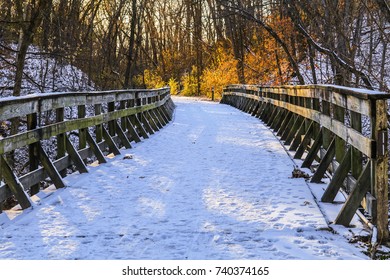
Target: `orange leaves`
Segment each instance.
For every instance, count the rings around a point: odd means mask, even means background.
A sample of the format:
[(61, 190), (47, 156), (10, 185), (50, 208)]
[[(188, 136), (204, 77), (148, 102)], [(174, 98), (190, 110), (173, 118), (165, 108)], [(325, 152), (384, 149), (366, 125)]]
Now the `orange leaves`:
[(222, 91), (223, 87), (229, 84), (234, 84), (238, 83), (237, 71), (236, 70), (237, 61), (229, 52), (225, 50), (221, 47), (218, 47), (215, 53), (214, 62), (212, 65), (204, 70), (202, 75), (201, 90), (202, 93), (210, 98), (211, 96), (212, 90), (214, 90), (215, 96), (216, 99), (220, 99), (222, 95)]

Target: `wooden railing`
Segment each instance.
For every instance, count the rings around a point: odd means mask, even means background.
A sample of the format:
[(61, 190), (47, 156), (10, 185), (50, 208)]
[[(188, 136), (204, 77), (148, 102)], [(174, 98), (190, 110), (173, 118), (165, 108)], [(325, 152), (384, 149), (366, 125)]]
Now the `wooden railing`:
[(334, 223), (348, 226), (354, 215), (359, 208), (363, 207), (371, 218), (372, 223), (378, 228), (378, 241), (385, 242), (389, 236), (388, 222), (389, 216), (388, 191), (388, 147), (387, 100), (390, 95), (380, 92), (325, 85), (262, 87), (251, 85), (231, 85), (224, 89), (222, 103), (229, 104), (263, 120), (284, 142), (294, 154), (295, 159), (303, 159), (302, 167), (312, 168), (314, 173), (310, 181), (320, 183), (325, 173), (331, 175), (331, 180), (321, 199), (324, 202), (333, 202), (337, 194), (340, 190), (348, 195), (346, 200)]
[[(81, 173), (88, 172), (85, 161), (89, 158), (97, 159), (100, 164), (106, 162), (105, 154), (110, 153), (117, 155), (120, 147), (131, 148), (131, 141), (139, 142), (163, 127), (172, 119), (174, 105), (170, 97), (170, 88), (164, 88), (153, 90), (127, 90), (94, 92), (54, 93), (30, 95), (25, 97), (0, 99), (0, 121), (9, 123), (17, 121), (26, 125), (19, 127), (20, 132), (14, 135), (8, 135), (0, 140), (0, 205), (9, 198), (14, 197), (23, 209), (28, 208), (32, 205), (31, 196), (40, 191), (40, 183), (46, 180), (54, 184), (56, 188), (66, 187), (62, 178), (66, 175), (67, 169), (71, 167)], [(16, 169), (14, 159), (21, 156), (27, 157), (27, 173)], [(55, 146), (56, 154), (51, 154), (45, 146)]]

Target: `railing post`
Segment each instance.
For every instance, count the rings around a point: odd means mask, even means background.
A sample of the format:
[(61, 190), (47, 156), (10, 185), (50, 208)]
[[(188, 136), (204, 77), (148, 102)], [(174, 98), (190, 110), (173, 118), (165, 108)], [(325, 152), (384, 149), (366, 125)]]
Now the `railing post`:
[[(102, 141), (103, 137), (102, 124), (99, 124), (95, 126), (96, 132), (96, 142), (99, 143)], [(100, 104), (95, 104), (94, 106), (95, 112), (95, 116), (97, 116), (101, 114), (102, 112), (102, 105)]]
[[(335, 137), (336, 143), (335, 141), (336, 147), (336, 151), (335, 155), (337, 162), (341, 163), (341, 162), (344, 157), (345, 151), (345, 142), (343, 139), (336, 135)], [(339, 121), (344, 124), (345, 124), (345, 108), (346, 106), (343, 107), (333, 104), (333, 112), (334, 116), (333, 117), (334, 119)], [(340, 95), (339, 97), (343, 102), (345, 106), (346, 104), (346, 96), (344, 95)], [(332, 93), (332, 98), (336, 98), (333, 96), (337, 93)], [(332, 103), (334, 102), (332, 99)]]
[[(80, 129), (79, 130), (79, 149), (82, 149), (86, 147), (86, 129), (84, 128)], [(78, 108), (78, 118), (85, 118), (86, 112), (86, 110), (85, 105), (79, 105)]]
[[(327, 101), (329, 100), (330, 90), (323, 89), (322, 91), (321, 89), (322, 105), (322, 113), (325, 115), (330, 116), (331, 114), (330, 103)], [(323, 132), (323, 139), (322, 146), (326, 149), (327, 149), (331, 141), (331, 133), (328, 129), (324, 128), (322, 134)]]
[[(110, 136), (115, 136), (116, 134), (116, 125), (114, 121), (109, 121), (108, 124), (108, 129)], [(115, 102), (108, 102), (108, 112), (112, 112), (115, 111)]]
[(388, 142), (387, 121), (387, 109), (386, 100), (380, 99), (371, 101), (376, 103), (372, 107), (376, 110), (372, 112), (373, 116), (372, 121), (372, 136), (376, 143), (376, 157), (373, 161), (372, 171), (374, 175), (372, 179), (373, 181), (373, 194), (376, 199), (376, 218), (374, 222), (377, 226), (378, 235), (377, 239), (379, 243), (385, 242), (389, 239), (388, 220), (388, 147), (387, 140)]
[[(37, 147), (36, 143), (29, 145), (29, 168), (30, 172), (36, 170), (39, 166), (39, 162), (36, 155), (37, 155)], [(27, 128), (28, 130), (32, 130), (36, 128), (38, 123), (37, 117), (37, 113), (35, 113), (27, 115)], [(38, 193), (40, 189), (40, 184), (36, 184), (30, 187), (30, 195), (34, 195)]]
[[(61, 158), (65, 156), (66, 152), (65, 136), (64, 134), (61, 134), (57, 135), (57, 159)], [(64, 120), (64, 108), (58, 108), (56, 111), (56, 122), (63, 122)], [(60, 174), (63, 177), (65, 177), (67, 172), (65, 168), (64, 170), (61, 171)]]

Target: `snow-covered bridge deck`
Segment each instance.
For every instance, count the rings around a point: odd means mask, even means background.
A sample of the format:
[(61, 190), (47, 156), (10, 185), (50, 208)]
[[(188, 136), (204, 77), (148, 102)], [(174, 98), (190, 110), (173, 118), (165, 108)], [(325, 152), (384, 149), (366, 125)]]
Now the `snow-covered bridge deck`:
[(50, 196), (42, 198), (39, 205), (10, 221), (6, 221), (0, 232), (0, 258), (23, 259), (363, 259), (367, 257), (344, 238), (327, 230), (328, 226), (304, 179), (291, 179), (293, 163), (275, 136), (259, 120), (228, 106), (193, 99), (177, 98), (175, 118), (172, 123), (149, 139), (128, 150), (122, 150), (122, 154), (97, 167), (91, 166), (88, 174), (75, 174), (66, 178), (67, 188), (54, 191)]

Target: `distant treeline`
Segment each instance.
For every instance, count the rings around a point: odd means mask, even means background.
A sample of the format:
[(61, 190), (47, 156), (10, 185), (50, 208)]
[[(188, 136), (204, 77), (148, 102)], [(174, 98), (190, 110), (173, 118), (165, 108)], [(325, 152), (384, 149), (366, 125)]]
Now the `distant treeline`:
[(0, 0), (0, 56), (6, 58), (11, 43), (17, 43), (15, 70), (13, 93), (19, 95), (28, 45), (38, 46), (42, 53), (82, 69), (98, 87), (103, 89), (117, 88), (153, 87), (169, 84), (173, 91), (188, 95), (209, 94), (214, 89), (218, 97), (223, 86), (229, 83), (280, 84), (330, 83), (348, 86), (365, 87), (389, 91), (390, 81), (389, 65), (390, 19), (389, 1), (384, 0), (183, 0)]

